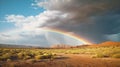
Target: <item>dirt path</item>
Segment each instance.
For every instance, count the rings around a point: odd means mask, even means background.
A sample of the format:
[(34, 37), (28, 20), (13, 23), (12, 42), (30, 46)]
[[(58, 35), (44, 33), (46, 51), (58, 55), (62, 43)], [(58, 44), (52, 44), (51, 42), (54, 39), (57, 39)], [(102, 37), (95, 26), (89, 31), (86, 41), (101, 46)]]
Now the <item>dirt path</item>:
[[(77, 54), (62, 54), (62, 56), (67, 57), (62, 59), (48, 60), (40, 62), (30, 63), (22, 62), (24, 63), (16, 62), (17, 65), (14, 67), (120, 67), (120, 59), (116, 59), (106, 58), (91, 58), (91, 57), (87, 55)], [(3, 66), (6, 67), (11, 67), (9, 66)]]

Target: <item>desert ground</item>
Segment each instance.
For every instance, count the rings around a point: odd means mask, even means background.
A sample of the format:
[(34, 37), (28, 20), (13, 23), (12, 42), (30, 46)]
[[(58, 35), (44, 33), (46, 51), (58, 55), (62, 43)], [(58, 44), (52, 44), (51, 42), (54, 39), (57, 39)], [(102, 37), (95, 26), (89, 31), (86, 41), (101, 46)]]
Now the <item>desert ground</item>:
[(10, 48), (6, 47), (0, 48), (0, 67), (120, 67), (120, 43), (116, 42), (107, 42), (97, 45), (81, 46), (67, 48), (63, 47), (51, 48)]
[(48, 61), (48, 59), (35, 62), (30, 63), (32, 62), (22, 61), (17, 61), (16, 63), (16, 61), (4, 63), (3, 61), (2, 64), (3, 64), (2, 67), (120, 67), (120, 59), (110, 58), (92, 58), (91, 55), (79, 54), (60, 54), (58, 55), (62, 57), (61, 58), (55, 59), (51, 60), (53, 59), (49, 59)]

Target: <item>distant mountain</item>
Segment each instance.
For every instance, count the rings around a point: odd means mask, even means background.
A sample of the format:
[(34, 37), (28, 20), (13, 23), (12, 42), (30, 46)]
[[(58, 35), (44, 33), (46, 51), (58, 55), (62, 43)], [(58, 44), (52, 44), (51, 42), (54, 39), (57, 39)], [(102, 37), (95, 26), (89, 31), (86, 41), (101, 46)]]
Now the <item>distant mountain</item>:
[(16, 45), (4, 44), (0, 44), (0, 48), (44, 48), (42, 47), (33, 46), (21, 45)]
[[(50, 47), (45, 47), (48, 48), (77, 48), (90, 47), (103, 47), (116, 46), (120, 46), (120, 42), (108, 41), (105, 42), (97, 44), (87, 45), (82, 44), (84, 45), (82, 45), (72, 46), (64, 44), (57, 44), (53, 45)], [(34, 46), (20, 45), (14, 45), (4, 44), (0, 44), (0, 48), (46, 48), (44, 47)]]
[(33, 46), (29, 46), (19, 45), (14, 45), (4, 44), (0, 44), (0, 48), (31, 48)]
[(120, 42), (107, 41), (99, 44), (97, 45), (101, 46), (120, 46)]
[(51, 46), (51, 48), (78, 48), (91, 47), (103, 47), (116, 46), (120, 46), (120, 42), (107, 41), (105, 42), (103, 42), (99, 44), (91, 44), (87, 45), (89, 44), (78, 45), (76, 46), (72, 46), (64, 44), (56, 44)]
[(120, 46), (120, 42), (108, 41), (105, 42), (97, 44), (90, 45), (89, 47), (102, 47), (115, 46)]

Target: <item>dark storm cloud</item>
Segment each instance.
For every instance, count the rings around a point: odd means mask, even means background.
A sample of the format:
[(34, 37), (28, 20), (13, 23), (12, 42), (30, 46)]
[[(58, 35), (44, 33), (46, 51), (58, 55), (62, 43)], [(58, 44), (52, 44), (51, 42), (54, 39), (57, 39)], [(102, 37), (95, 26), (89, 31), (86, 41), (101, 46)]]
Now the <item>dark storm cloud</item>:
[(47, 3), (49, 4), (44, 4), (46, 8), (46, 9), (51, 10), (55, 10), (60, 11), (64, 13), (68, 13), (69, 15), (69, 20), (76, 20), (78, 23), (81, 19), (82, 21), (87, 19), (92, 16), (100, 15), (104, 15), (105, 13), (110, 12), (108, 11), (114, 12), (114, 10), (116, 10), (115, 12), (118, 10), (120, 10), (119, 8), (120, 6), (119, 2), (120, 2), (119, 0), (98, 0), (100, 1), (96, 0), (59, 0), (53, 1), (55, 0), (49, 0), (51, 1)]
[[(120, 33), (120, 3), (119, 5), (120, 1), (120, 0), (59, 0), (53, 1), (55, 0), (50, 0), (47, 2), (45, 2), (39, 3), (43, 6), (48, 10), (51, 11), (59, 11), (60, 13), (59, 15), (54, 18), (47, 20), (48, 23), (43, 25), (44, 26), (55, 28), (63, 29), (69, 31), (74, 32), (81, 35), (82, 36), (86, 37), (85, 38), (98, 43), (102, 41), (110, 40), (104, 36), (109, 35), (116, 34)], [(68, 16), (64, 17), (60, 17), (63, 16), (65, 14)], [(119, 40), (120, 42), (120, 39)]]

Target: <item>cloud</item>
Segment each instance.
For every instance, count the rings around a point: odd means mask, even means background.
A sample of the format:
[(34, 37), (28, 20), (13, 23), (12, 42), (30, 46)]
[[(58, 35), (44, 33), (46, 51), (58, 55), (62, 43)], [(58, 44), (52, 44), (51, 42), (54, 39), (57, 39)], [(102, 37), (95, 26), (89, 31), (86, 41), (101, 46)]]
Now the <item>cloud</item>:
[[(26, 17), (22, 15), (9, 15), (5, 17), (7, 18), (4, 18), (8, 21), (6, 22), (11, 22), (15, 24), (16, 27), (25, 28), (32, 29), (30, 28), (44, 27), (55, 26), (60, 24), (61, 23), (66, 22), (65, 18), (69, 17), (66, 15), (68, 14), (65, 14), (59, 11), (52, 11), (46, 10), (48, 11), (44, 11), (44, 12), (39, 14), (35, 16), (30, 16)], [(58, 22), (62, 20), (63, 20), (62, 22)]]
[(71, 20), (78, 23), (82, 22), (89, 19), (89, 17), (94, 16), (100, 15), (104, 15), (105, 13), (110, 11), (113, 10), (119, 10), (119, 6), (120, 6), (119, 2), (120, 2), (119, 0), (104, 0), (106, 1), (102, 0), (97, 1), (99, 0), (88, 0), (90, 1), (86, 0), (45, 0), (42, 2), (36, 1), (36, 2), (35, 6), (36, 5), (39, 7), (43, 7), (47, 10), (51, 10), (52, 12), (52, 10), (59, 11), (65, 13), (66, 13), (70, 16), (67, 16), (70, 18), (68, 18), (71, 22)]
[[(120, 29), (119, 27), (120, 23), (119, 16), (120, 18), (120, 10), (119, 6), (120, 6), (119, 2), (120, 2), (119, 0), (98, 0), (100, 1), (96, 0), (43, 0), (42, 2), (40, 1), (35, 1), (37, 2), (33, 5), (35, 5), (39, 7), (43, 7), (47, 10), (52, 11), (56, 11), (61, 12), (60, 15), (55, 17), (56, 18), (49, 19), (48, 22), (50, 22), (54, 23), (58, 22), (59, 23), (49, 26), (49, 27), (62, 29), (65, 30), (77, 33), (78, 34), (85, 37), (87, 39), (96, 43), (100, 43), (99, 42), (110, 40), (104, 36), (106, 35), (110, 35), (120, 33), (119, 31)], [(63, 18), (59, 17), (60, 16), (61, 16), (64, 15), (64, 17)], [(45, 23), (44, 26), (47, 26)]]
[[(36, 16), (28, 16), (28, 17), (26, 17), (22, 15), (8, 15), (8, 16), (6, 16), (6, 20), (7, 20), (7, 22), (13, 22), (15, 24), (16, 27), (20, 27), (20, 28), (28, 28), (28, 29), (37, 27), (38, 25), (40, 26), (41, 25), (43, 24), (45, 19), (47, 19), (47, 17), (42, 15), (42, 14)], [(40, 20), (41, 22), (39, 22)], [(41, 18), (40, 17), (41, 17)], [(40, 19), (39, 19), (40, 18)]]
[[(39, 43), (45, 42), (45, 38), (43, 36), (45, 32), (42, 31), (44, 30), (39, 29), (29, 30), (17, 29), (15, 30), (16, 29), (4, 32), (1, 32), (0, 35), (0, 43), (10, 44), (14, 44), (25, 45), (34, 45), (35, 46), (39, 45), (39, 46), (43, 46), (45, 45), (40, 45), (41, 44)], [(47, 46), (47, 43), (43, 43), (46, 44)]]
[[(64, 43), (68, 43), (69, 41), (73, 41), (75, 40), (68, 39), (65, 37), (61, 36), (61, 38), (59, 38), (56, 39), (57, 36), (53, 35), (50, 34), (52, 33), (44, 32), (44, 28), (53, 28), (58, 29), (65, 30), (69, 32), (73, 32), (82, 36), (86, 39), (92, 42), (98, 43), (104, 41), (110, 40), (112, 37), (113, 39), (111, 40), (119, 41), (120, 41), (118, 37), (120, 28), (120, 10), (119, 6), (120, 6), (119, 2), (120, 2), (119, 0), (80, 0), (41, 0), (35, 0), (35, 4), (34, 2), (32, 5), (35, 9), (36, 5), (38, 9), (38, 7), (42, 7), (46, 10), (44, 12), (39, 14), (35, 16), (13, 15), (8, 15), (5, 17), (6, 21), (10, 23), (14, 23), (17, 29), (15, 30), (10, 30), (10, 32), (9, 33), (3, 32), (5, 33), (0, 33), (0, 40), (2, 41), (8, 38), (11, 39), (19, 39), (22, 41), (18, 41), (22, 43), (22, 42), (26, 43), (34, 38), (34, 39), (36, 39), (29, 43), (34, 44), (39, 43), (39, 41), (40, 39), (41, 43), (49, 44), (45, 42), (51, 42), (53, 45), (53, 42), (56, 43), (62, 43), (64, 39)], [(60, 42), (60, 40), (58, 39), (62, 39), (62, 42)], [(75, 41), (75, 44), (79, 42)], [(26, 39), (25, 37), (26, 35)], [(40, 38), (37, 38), (38, 37)]]
[[(62, 13), (58, 11), (44, 11), (44, 12), (39, 14), (35, 16), (29, 16), (25, 17), (24, 15), (7, 15), (5, 18), (8, 23), (14, 23), (14, 24), (16, 27), (17, 28), (9, 31), (5, 31), (1, 33), (0, 34), (1, 38), (0, 39), (1, 43), (5, 43), (18, 44), (30, 44), (28, 45), (32, 44), (37, 45), (42, 44), (39, 46), (50, 46), (52, 44), (56, 44), (67, 43), (69, 39), (68, 39), (64, 41), (65, 40), (63, 39), (67, 37), (63, 37), (65, 35), (52, 35), (52, 38), (51, 36), (50, 38), (51, 34), (56, 34), (54, 33), (49, 33), (48, 31), (44, 31), (44, 28), (48, 27), (47, 28), (59, 25), (62, 22), (56, 22), (56, 20), (54, 21), (54, 20), (55, 19), (61, 20), (66, 18), (67, 16), (67, 15)], [(60, 37), (58, 38), (56, 40), (56, 37)], [(52, 21), (51, 21), (49, 20), (53, 20)]]
[(120, 41), (120, 33), (116, 34), (108, 35), (105, 36), (110, 40), (115, 41)]

